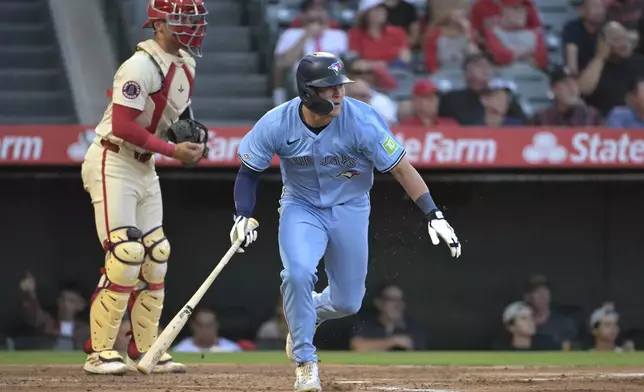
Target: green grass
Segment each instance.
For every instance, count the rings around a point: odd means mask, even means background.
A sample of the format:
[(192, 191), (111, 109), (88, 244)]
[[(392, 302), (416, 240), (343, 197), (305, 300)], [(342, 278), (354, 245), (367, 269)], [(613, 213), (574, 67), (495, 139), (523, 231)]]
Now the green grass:
[[(395, 353), (390, 352), (380, 353), (358, 353), (332, 351), (319, 353), (319, 359), (325, 364), (388, 365), (421, 365), (444, 366), (621, 366), (644, 367), (644, 352), (623, 354), (609, 353), (576, 352), (566, 353), (549, 352), (527, 353), (505, 352), (431, 352)], [(175, 360), (189, 364), (210, 363), (245, 364), (284, 364), (288, 363), (282, 350), (269, 352), (210, 353), (201, 358), (201, 354), (174, 354)], [(79, 352), (55, 352), (51, 351), (37, 352), (0, 352), (0, 365), (44, 365), (61, 364), (76, 365), (84, 363), (85, 355)]]

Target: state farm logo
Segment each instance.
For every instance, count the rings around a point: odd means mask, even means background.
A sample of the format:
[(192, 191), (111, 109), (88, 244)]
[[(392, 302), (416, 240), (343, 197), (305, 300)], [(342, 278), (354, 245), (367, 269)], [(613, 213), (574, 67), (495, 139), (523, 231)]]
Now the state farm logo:
[(539, 132), (533, 136), (532, 144), (527, 146), (523, 150), (523, 157), (526, 162), (533, 164), (543, 163), (560, 164), (566, 162), (581, 165), (606, 165), (639, 164), (644, 163), (644, 140), (626, 132), (622, 133), (614, 130), (590, 132), (566, 132), (559, 134), (563, 139), (564, 135), (566, 139), (563, 143), (568, 147), (561, 145), (554, 134), (550, 132)]
[(622, 133), (618, 131), (613, 130), (600, 133), (579, 132), (574, 134), (571, 141), (571, 150), (570, 161), (573, 163), (610, 165), (619, 164), (640, 164), (644, 163), (644, 137), (637, 138), (638, 135), (626, 132)]
[(0, 138), (0, 161), (19, 161), (38, 160), (41, 158), (43, 146), (43, 141), (41, 137), (35, 136), (5, 136)]
[(568, 154), (566, 148), (558, 144), (557, 136), (549, 132), (540, 132), (533, 135), (532, 144), (527, 146), (523, 150), (523, 157), (527, 163), (535, 164), (546, 162), (555, 164), (564, 162)]
[(402, 143), (407, 153), (408, 158), (411, 163), (426, 163), (435, 162), (439, 164), (492, 164), (496, 161), (497, 153), (497, 143), (495, 139), (489, 138), (469, 138), (461, 137), (451, 138), (440, 132), (428, 132), (422, 138), (407, 136), (403, 133), (396, 134), (397, 139)]

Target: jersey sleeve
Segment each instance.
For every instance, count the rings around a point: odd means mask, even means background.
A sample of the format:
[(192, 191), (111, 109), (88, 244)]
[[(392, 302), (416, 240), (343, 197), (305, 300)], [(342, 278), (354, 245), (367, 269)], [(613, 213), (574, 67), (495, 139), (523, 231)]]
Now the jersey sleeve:
[(363, 115), (359, 122), (357, 132), (361, 133), (361, 148), (366, 157), (373, 162), (377, 170), (383, 173), (387, 172), (394, 168), (401, 160), (406, 152), (399, 141), (398, 141), (382, 118), (373, 108), (369, 107), (367, 111), (363, 112)]
[(261, 172), (267, 169), (270, 165), (270, 163), (277, 151), (275, 145), (276, 145), (272, 131), (272, 123), (264, 119), (260, 119), (249, 133), (243, 137), (238, 148), (238, 156), (243, 164), (254, 171)]
[(147, 97), (152, 93), (158, 90), (155, 85), (159, 78), (159, 71), (151, 60), (144, 54), (136, 54), (121, 65), (114, 77), (112, 95), (112, 103), (138, 110), (143, 111), (145, 107)]

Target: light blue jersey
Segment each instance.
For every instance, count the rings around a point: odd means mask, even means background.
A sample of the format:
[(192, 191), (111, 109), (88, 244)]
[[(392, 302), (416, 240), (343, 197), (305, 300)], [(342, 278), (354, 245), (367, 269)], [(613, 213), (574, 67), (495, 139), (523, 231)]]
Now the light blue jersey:
[(304, 201), (312, 206), (322, 208), (338, 205), (360, 197), (368, 198), (374, 179), (373, 167), (382, 172), (388, 172), (401, 160), (405, 152), (388, 127), (372, 107), (362, 102), (345, 97), (341, 113), (321, 132), (317, 135), (307, 128), (300, 118), (300, 98), (296, 98), (271, 110), (260, 119), (249, 133), (243, 137), (238, 150), (239, 159), (247, 166), (256, 171), (262, 171), (268, 168), (275, 154), (279, 156), (284, 191), (283, 200), (294, 199)]
[[(369, 194), (374, 182), (374, 167), (381, 172), (388, 172), (403, 158), (405, 151), (373, 108), (368, 105), (350, 98), (345, 98), (340, 115), (318, 134), (309, 130), (300, 117), (301, 98), (296, 98), (268, 112), (242, 140), (238, 150), (239, 157), (246, 166), (256, 171), (262, 171), (268, 168), (275, 154), (279, 156), (284, 190), (280, 206), (279, 243), (280, 254), (284, 268), (281, 273), (285, 315), (293, 343), (292, 354), (298, 364), (317, 360), (313, 339), (316, 324), (354, 314), (359, 310), (365, 293), (368, 259), (368, 234), (370, 210)], [(317, 278), (317, 265), (324, 257), (329, 284), (321, 293), (312, 295)]]

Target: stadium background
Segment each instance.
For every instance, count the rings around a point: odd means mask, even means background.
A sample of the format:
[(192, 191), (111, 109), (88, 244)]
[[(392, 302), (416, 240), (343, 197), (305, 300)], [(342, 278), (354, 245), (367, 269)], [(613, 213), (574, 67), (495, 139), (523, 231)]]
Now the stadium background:
[[(633, 161), (602, 166), (529, 164), (440, 165), (430, 159), (418, 166), (464, 243), (464, 257), (455, 261), (429, 243), (421, 217), (398, 185), (386, 176), (378, 176), (373, 195), (370, 267), (364, 313), (370, 311), (374, 288), (383, 281), (393, 280), (405, 290), (409, 314), (424, 325), (430, 349), (487, 349), (502, 330), (501, 313), (507, 304), (520, 298), (525, 281), (533, 273), (546, 273), (554, 285), (556, 306), (573, 316), (585, 333), (589, 313), (606, 301), (613, 301), (620, 311), (622, 330), (642, 348), (644, 272), (641, 218), (644, 214), (644, 189), (641, 162)], [(144, 15), (143, 1), (76, 1), (2, 0), (10, 11), (0, 15), (4, 55), (0, 61), (0, 115), (3, 144), (0, 172), (2, 214), (0, 258), (4, 267), (0, 296), (4, 308), (0, 319), (7, 341), (20, 335), (21, 303), (19, 283), (27, 270), (36, 276), (43, 305), (54, 307), (58, 281), (67, 279), (80, 280), (88, 294), (93, 289), (103, 253), (96, 239), (90, 203), (80, 184), (79, 165), (63, 153), (53, 153), (51, 162), (38, 161), (40, 156), (9, 149), (8, 138), (26, 133), (61, 132), (61, 140), (80, 133), (75, 124), (89, 130), (101, 117), (114, 70), (148, 32), (138, 29)], [(272, 106), (270, 77), (273, 48), (278, 35), (299, 12), (295, 1), (209, 0), (209, 28), (203, 58), (198, 61), (197, 89), (193, 98), (196, 117), (216, 130), (245, 130)], [(161, 168), (165, 222), (173, 250), (167, 281), (165, 323), (181, 307), (227, 247), (232, 213), (232, 188), (237, 162), (225, 161), (198, 169)], [(235, 258), (203, 301), (218, 312), (223, 335), (236, 339), (252, 339), (260, 323), (272, 314), (278, 295), (280, 263), (277, 246), (277, 204), (280, 188), (279, 178), (274, 170), (261, 187), (256, 216), (261, 223), (259, 242), (246, 254)], [(575, 5), (563, 0), (535, 0), (550, 41), (551, 64), (562, 63), (559, 37), (564, 21), (577, 16)], [(324, 324), (315, 340), (320, 348), (345, 349), (356, 318)], [(412, 80), (402, 79), (396, 98), (409, 97), (413, 81), (424, 76), (419, 66)], [(349, 25), (356, 5), (349, 0), (335, 12)], [(523, 103), (534, 110), (549, 105), (547, 93)], [(64, 150), (49, 133), (42, 148), (45, 157), (50, 147)], [(491, 132), (536, 132), (528, 127)], [(632, 138), (643, 138), (641, 131), (628, 130)], [(547, 84), (544, 74), (541, 80), (530, 79), (528, 83)], [(446, 127), (445, 136), (462, 131)], [(576, 130), (548, 130), (561, 135)]]

